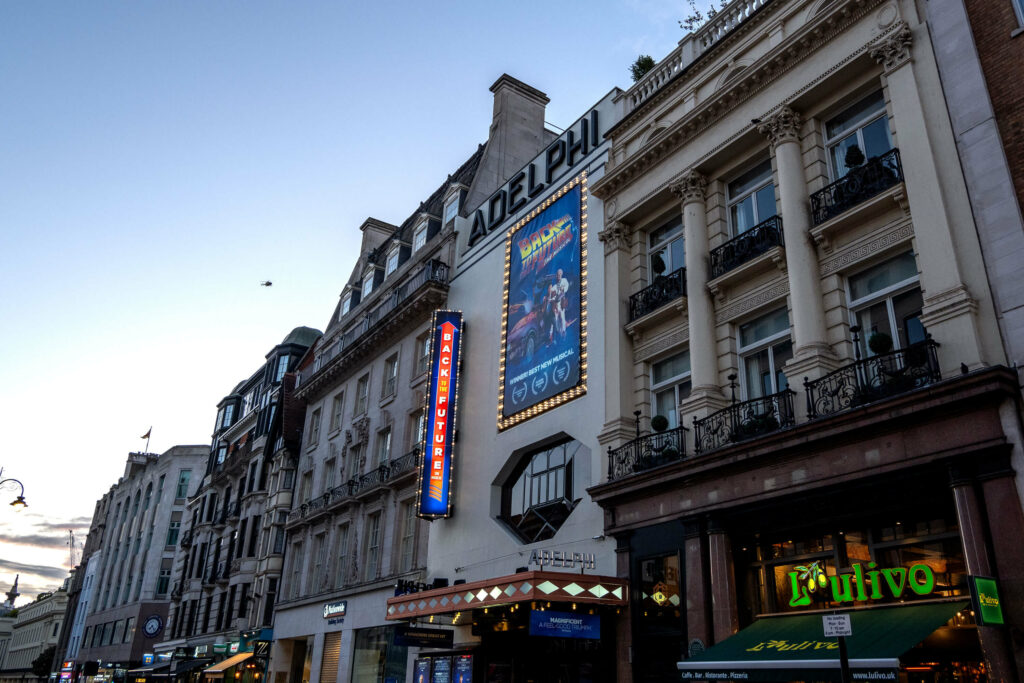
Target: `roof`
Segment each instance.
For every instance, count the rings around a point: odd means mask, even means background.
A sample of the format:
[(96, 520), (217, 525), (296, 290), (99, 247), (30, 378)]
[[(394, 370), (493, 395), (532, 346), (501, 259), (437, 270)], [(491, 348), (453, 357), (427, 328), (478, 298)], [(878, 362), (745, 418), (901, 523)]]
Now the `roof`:
[(295, 344), (308, 347), (312, 345), (322, 334), (322, 332), (313, 328), (304, 326), (300, 326), (293, 329), (284, 339), (280, 345), (291, 344)]

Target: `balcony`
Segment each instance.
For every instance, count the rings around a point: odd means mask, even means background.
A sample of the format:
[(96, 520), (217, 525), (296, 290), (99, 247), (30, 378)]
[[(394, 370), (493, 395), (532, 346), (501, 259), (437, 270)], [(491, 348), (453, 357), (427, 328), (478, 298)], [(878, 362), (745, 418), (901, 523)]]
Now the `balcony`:
[[(876, 355), (866, 359), (859, 359), (816, 380), (804, 382), (809, 419), (830, 415), (905, 393), (938, 381), (941, 377), (937, 356), (938, 343), (929, 338), (906, 348)], [(855, 339), (855, 348), (859, 348)]]
[(681, 460), (685, 457), (685, 434), (688, 430), (684, 426), (640, 436), (615, 449), (609, 448), (609, 463), (608, 480), (612, 481), (639, 472), (652, 469), (662, 465)]
[(192, 546), (193, 536), (193, 532), (190, 528), (182, 534), (180, 540), (180, 547), (184, 549), (188, 549)]
[(696, 453), (704, 453), (734, 443), (765, 435), (793, 425), (795, 421), (793, 402), (795, 392), (787, 388), (780, 392), (747, 401), (737, 402), (702, 419), (694, 419), (695, 449)]
[(780, 216), (773, 216), (749, 229), (710, 252), (711, 278), (716, 278), (765, 253), (773, 247), (784, 247), (783, 239), (782, 220)]
[(818, 225), (904, 181), (899, 151), (896, 147), (886, 153), (869, 159), (863, 164), (852, 169), (842, 178), (811, 195), (811, 211), (814, 225)]
[(686, 293), (685, 268), (681, 268), (665, 276), (660, 275), (656, 276), (653, 283), (629, 298), (629, 320), (632, 322), (685, 295)]
[(389, 480), (394, 480), (407, 473), (414, 472), (418, 466), (420, 449), (415, 447), (412, 451), (390, 462), (389, 466), (388, 477)]

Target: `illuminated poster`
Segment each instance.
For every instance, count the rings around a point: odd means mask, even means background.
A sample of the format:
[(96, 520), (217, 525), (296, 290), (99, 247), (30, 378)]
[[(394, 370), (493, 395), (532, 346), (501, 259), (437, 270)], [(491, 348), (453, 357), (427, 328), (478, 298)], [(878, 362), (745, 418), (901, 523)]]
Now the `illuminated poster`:
[(452, 451), (458, 384), (458, 372), (463, 325), (461, 312), (445, 311), (435, 311), (431, 329), (432, 338), (430, 360), (430, 374), (426, 410), (426, 424), (424, 446), (425, 452), (419, 475), (418, 516), (427, 518), (446, 517), (451, 514), (450, 491), (452, 468)]
[(586, 366), (586, 176), (581, 174), (508, 231), (506, 252), (505, 301), (498, 422), (501, 430), (585, 393)]

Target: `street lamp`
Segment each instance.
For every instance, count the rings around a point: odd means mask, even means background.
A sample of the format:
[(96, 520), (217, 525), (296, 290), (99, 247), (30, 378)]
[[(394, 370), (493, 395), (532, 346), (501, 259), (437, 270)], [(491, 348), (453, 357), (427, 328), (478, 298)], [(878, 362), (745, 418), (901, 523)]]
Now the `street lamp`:
[[(24, 498), (24, 486), (19, 480), (12, 478), (8, 478), (6, 479), (0, 479), (0, 488), (2, 488), (8, 484), (16, 484), (20, 490), (20, 494), (9, 504), (17, 509), (27, 507), (27, 503)], [(0, 475), (1, 477), (4, 469), (0, 468)]]

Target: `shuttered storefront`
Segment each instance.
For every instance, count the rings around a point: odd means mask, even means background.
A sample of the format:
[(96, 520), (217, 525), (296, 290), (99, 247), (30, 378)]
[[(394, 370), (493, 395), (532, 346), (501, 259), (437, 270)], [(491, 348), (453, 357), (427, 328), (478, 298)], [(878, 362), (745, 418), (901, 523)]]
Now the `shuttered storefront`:
[(336, 683), (338, 672), (341, 642), (341, 631), (325, 632), (324, 639), (323, 653), (320, 671), (320, 683)]

